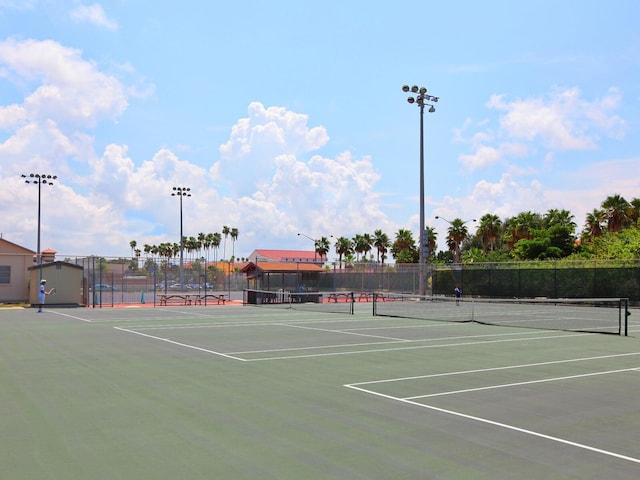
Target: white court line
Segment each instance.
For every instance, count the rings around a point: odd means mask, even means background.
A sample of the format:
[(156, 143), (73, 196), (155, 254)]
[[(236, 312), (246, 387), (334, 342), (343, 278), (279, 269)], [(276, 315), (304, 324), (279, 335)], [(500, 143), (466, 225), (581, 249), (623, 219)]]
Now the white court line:
[[(269, 357), (254, 359), (246, 359), (246, 361), (259, 361), (282, 360), (305, 358), (310, 358), (326, 356), (351, 355), (370, 353), (375, 353), (392, 351), (409, 350), (452, 347), (489, 344), (506, 342), (523, 341), (529, 341), (560, 338), (575, 338), (586, 335), (596, 335), (598, 334), (586, 333), (584, 334), (553, 335), (540, 337), (529, 337), (522, 339), (506, 339), (486, 341), (470, 342), (464, 342), (435, 345), (422, 345), (414, 346), (363, 350), (343, 352), (336, 352), (317, 354), (312, 354), (296, 355), (277, 357)], [(243, 353), (241, 352), (232, 352), (235, 353)]]
[(345, 387), (384, 398), (443, 413), (510, 430), (541, 438), (563, 444), (590, 451), (632, 462), (640, 464), (640, 459), (597, 448), (592, 446), (571, 441), (557, 437), (503, 423), (438, 407), (424, 404), (411, 400), (395, 397), (377, 392), (358, 387), (353, 384), (351, 385), (344, 385)]
[(179, 346), (203, 352), (236, 360), (243, 361), (247, 360), (227, 354), (199, 347), (192, 345), (179, 342), (165, 338), (160, 337), (147, 334), (125, 328), (119, 327), (113, 327), (117, 330), (157, 340)]
[(308, 327), (300, 325), (294, 324), (285, 324), (281, 323), (276, 325), (294, 328), (326, 332), (331, 333), (335, 333), (347, 335), (360, 336), (374, 338), (378, 338), (387, 340), (391, 340), (399, 342), (411, 342), (411, 340), (392, 337), (359, 333), (351, 331), (326, 329), (315, 327)]
[[(450, 340), (456, 340), (476, 338), (483, 338), (487, 337), (492, 338), (519, 335), (517, 336), (530, 335), (525, 340), (530, 338), (537, 339), (537, 337), (531, 337), (532, 332), (518, 332), (516, 333), (492, 334), (446, 337), (409, 340), (405, 339), (397, 340), (393, 339), (389, 341), (373, 342), (367, 342), (347, 344), (337, 344), (303, 347), (298, 347), (256, 350), (246, 351), (240, 351), (228, 352), (234, 354), (266, 353), (290, 351), (300, 351), (322, 349), (351, 347), (375, 345), (401, 344), (412, 343), (436, 342)], [(392, 349), (386, 349), (383, 351), (391, 351), (399, 349), (404, 349), (404, 346)], [(425, 345), (425, 347), (437, 347), (441, 345)], [(329, 330), (330, 332), (343, 333), (342, 331), (334, 330)], [(422, 346), (417, 346), (409, 348), (422, 348)], [(359, 352), (345, 352), (348, 353), (361, 353)], [(375, 339), (380, 337), (373, 336)]]
[(451, 376), (488, 372), (531, 367), (587, 361), (608, 359), (640, 355), (640, 352), (633, 352), (629, 353), (615, 354), (560, 360), (523, 364), (469, 370), (449, 372), (417, 376), (403, 377), (354, 383), (350, 384), (356, 386), (383, 383), (388, 383), (411, 380), (431, 378)]
[[(523, 332), (496, 334), (488, 334), (457, 337), (446, 337), (437, 339), (403, 340), (397, 341), (403, 344), (430, 341), (455, 340), (469, 338), (481, 338), (488, 337), (493, 338), (503, 336), (528, 336), (524, 338), (515, 338), (473, 342), (461, 342), (433, 345), (417, 345), (405, 347), (382, 348), (342, 352), (328, 352), (320, 353), (269, 357), (249, 359), (237, 357), (234, 355), (274, 353), (293, 351), (315, 350), (323, 348), (341, 348), (396, 343), (396, 341), (386, 342), (372, 342), (355, 344), (289, 348), (285, 349), (270, 349), (246, 351), (239, 351), (223, 353), (202, 349), (201, 350), (218, 355), (249, 362), (256, 361), (285, 360), (321, 357), (326, 356), (349, 355), (429, 348), (438, 348), (520, 341), (540, 340), (562, 338), (575, 338), (588, 335), (596, 335), (592, 333), (561, 332), (557, 334), (534, 337), (534, 330)], [(127, 329), (116, 327), (115, 328), (151, 338), (156, 338), (167, 342), (189, 347), (189, 345), (150, 335), (144, 334), (135, 330), (152, 329), (210, 328), (242, 326), (246, 327), (261, 326), (298, 326), (287, 322), (253, 322), (238, 324), (204, 324), (162, 325), (148, 326), (150, 325), (131, 326)], [(320, 321), (320, 323), (333, 323), (344, 322), (344, 320)], [(296, 323), (318, 323), (318, 319)], [(343, 332), (336, 330), (328, 330), (332, 332)], [(366, 321), (370, 319), (364, 319), (356, 321)]]
[(489, 390), (542, 383), (573, 379), (594, 376), (632, 371), (638, 371), (638, 367), (634, 367), (632, 368), (620, 369), (583, 374), (559, 377), (553, 377), (544, 379), (527, 381), (504, 384), (500, 384), (474, 388), (464, 389), (453, 391), (441, 392), (433, 394), (422, 395), (407, 397), (405, 399), (411, 400), (443, 396)]
[(52, 313), (61, 316), (74, 319), (77, 320), (88, 323), (92, 323), (92, 320), (80, 317), (62, 313), (58, 311), (50, 310), (45, 310), (49, 313)]

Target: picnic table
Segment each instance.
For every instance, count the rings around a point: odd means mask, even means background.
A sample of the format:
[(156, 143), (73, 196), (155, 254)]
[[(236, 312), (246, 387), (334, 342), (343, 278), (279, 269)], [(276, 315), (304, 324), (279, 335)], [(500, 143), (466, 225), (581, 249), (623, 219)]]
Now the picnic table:
[(203, 294), (201, 295), (197, 295), (195, 299), (195, 304), (197, 304), (202, 305), (203, 301), (206, 303), (207, 299), (210, 299), (217, 302), (218, 306), (222, 303), (224, 305), (226, 300), (224, 294)]
[(358, 296), (358, 300), (359, 302), (365, 300), (363, 301), (369, 302), (369, 299), (373, 299), (374, 292), (360, 292)]
[(172, 303), (183, 305), (201, 305), (208, 299), (215, 301), (218, 305), (226, 303), (226, 299), (224, 294), (194, 294), (173, 293), (169, 294), (160, 294), (159, 299), (160, 306)]
[(338, 302), (340, 298), (344, 298), (344, 301), (347, 302), (352, 298), (352, 293), (348, 292), (349, 293), (341, 293), (333, 292), (335, 293), (330, 293), (328, 296), (328, 302), (332, 301), (336, 303)]
[(184, 305), (191, 305), (194, 299), (198, 295), (182, 294), (161, 294), (159, 298), (159, 302), (161, 306), (164, 305), (166, 306), (169, 302), (174, 303), (178, 303)]

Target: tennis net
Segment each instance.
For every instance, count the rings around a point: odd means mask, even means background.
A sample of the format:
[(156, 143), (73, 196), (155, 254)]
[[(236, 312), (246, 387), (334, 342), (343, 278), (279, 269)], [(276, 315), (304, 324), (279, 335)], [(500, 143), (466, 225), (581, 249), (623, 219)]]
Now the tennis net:
[(465, 298), (458, 300), (452, 297), (381, 293), (374, 293), (373, 314), (379, 316), (411, 318), (440, 321), (463, 322), (475, 322), (485, 324), (518, 327), (627, 335), (628, 319), (628, 298), (597, 298), (583, 299), (547, 298), (513, 299)]
[(243, 290), (243, 305), (251, 305), (270, 308), (285, 308), (297, 310), (324, 312), (329, 313), (354, 314), (354, 292), (333, 292), (329, 291), (317, 292), (304, 292), (296, 293), (283, 290), (273, 291), (250, 289)]

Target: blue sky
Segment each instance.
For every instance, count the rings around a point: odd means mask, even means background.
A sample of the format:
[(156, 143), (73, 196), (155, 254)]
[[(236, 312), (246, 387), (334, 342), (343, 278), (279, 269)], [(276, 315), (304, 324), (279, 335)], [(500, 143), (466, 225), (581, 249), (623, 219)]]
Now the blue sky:
[(391, 238), (400, 227), (419, 231), (419, 108), (407, 103), (402, 84), (419, 85), (440, 98), (435, 113), (425, 113), (426, 224), (437, 228), (439, 249), (445, 248), (446, 223), (434, 217), (473, 219), (492, 212), (504, 219), (524, 211), (570, 210), (581, 231), (586, 215), (611, 194), (640, 198), (640, 31), (637, 27), (640, 4), (634, 0), (436, 2), (292, 1), (184, 2), (0, 0), (0, 231), (5, 239), (36, 250), (37, 188), (25, 184), (19, 175), (35, 172), (57, 174), (56, 184), (42, 190), (42, 247), (56, 249), (60, 255), (129, 255), (129, 241), (152, 244), (179, 241), (179, 201), (171, 196), (172, 186), (190, 186), (193, 196), (184, 199), (183, 224), (185, 236), (220, 231), (225, 224), (240, 231), (234, 252), (241, 258), (257, 248), (313, 249), (307, 237), (352, 236), (382, 228)]

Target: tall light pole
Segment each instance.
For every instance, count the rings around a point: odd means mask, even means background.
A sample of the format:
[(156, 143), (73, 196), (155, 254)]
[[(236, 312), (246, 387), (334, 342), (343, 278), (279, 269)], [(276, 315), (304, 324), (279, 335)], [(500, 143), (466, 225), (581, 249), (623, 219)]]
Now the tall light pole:
[(180, 268), (179, 266), (181, 291), (184, 291), (184, 279), (183, 252), (184, 248), (183, 225), (183, 197), (190, 197), (191, 195), (189, 187), (173, 187), (173, 191), (172, 196), (178, 196), (180, 201)]
[(435, 112), (435, 108), (431, 102), (438, 102), (439, 97), (428, 95), (425, 87), (412, 86), (404, 85), (402, 88), (403, 92), (412, 94), (406, 99), (411, 104), (416, 103), (420, 110), (420, 212), (419, 257), (419, 295), (426, 295), (425, 283), (426, 271), (425, 238), (425, 216), (424, 193), (424, 109), (425, 105), (429, 106), (429, 113)]
[(31, 173), (28, 176), (22, 173), (21, 177), (26, 179), (25, 183), (38, 185), (38, 206), (37, 229), (37, 252), (36, 257), (39, 270), (39, 279), (42, 280), (42, 267), (41, 244), (41, 185), (53, 185), (53, 180), (57, 179), (57, 175), (43, 174), (37, 174)]

